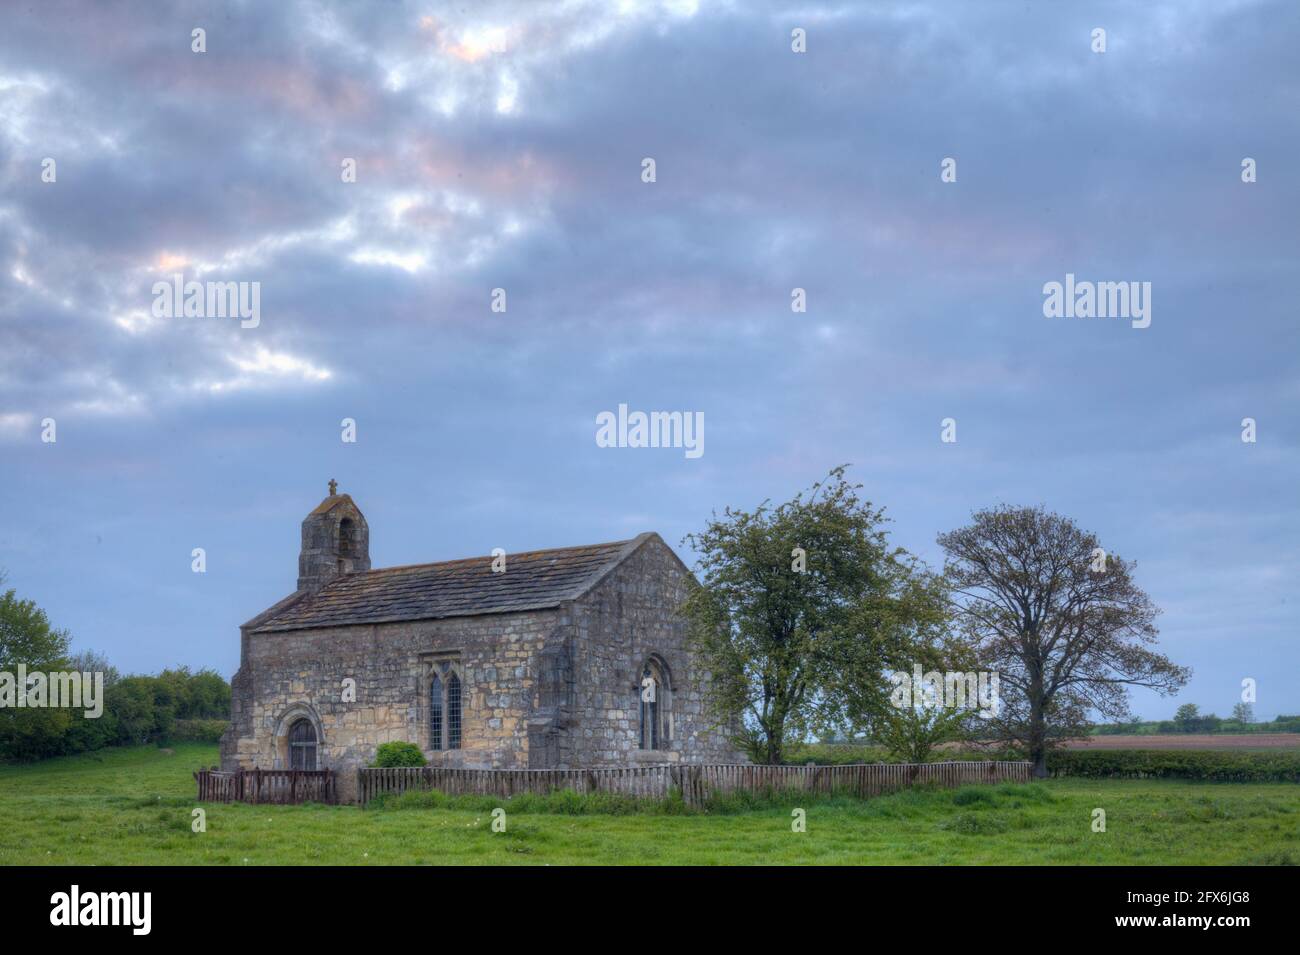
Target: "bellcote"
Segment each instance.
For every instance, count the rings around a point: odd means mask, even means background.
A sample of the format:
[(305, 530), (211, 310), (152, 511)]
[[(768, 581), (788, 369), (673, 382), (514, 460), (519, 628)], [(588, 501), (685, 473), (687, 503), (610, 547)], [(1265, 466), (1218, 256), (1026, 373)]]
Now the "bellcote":
[(299, 567), (298, 590), (315, 592), (338, 575), (370, 570), (368, 527), (363, 514), (349, 495), (337, 493), (337, 482), (330, 480), (329, 485), (330, 494), (303, 520)]

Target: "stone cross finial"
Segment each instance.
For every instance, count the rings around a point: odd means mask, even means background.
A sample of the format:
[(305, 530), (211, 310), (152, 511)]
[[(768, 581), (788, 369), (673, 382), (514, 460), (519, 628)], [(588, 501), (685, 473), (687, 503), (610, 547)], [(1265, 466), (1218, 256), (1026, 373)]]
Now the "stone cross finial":
[(331, 497), (336, 495), (337, 487), (337, 483), (333, 478), (328, 482), (329, 490), (329, 494)]

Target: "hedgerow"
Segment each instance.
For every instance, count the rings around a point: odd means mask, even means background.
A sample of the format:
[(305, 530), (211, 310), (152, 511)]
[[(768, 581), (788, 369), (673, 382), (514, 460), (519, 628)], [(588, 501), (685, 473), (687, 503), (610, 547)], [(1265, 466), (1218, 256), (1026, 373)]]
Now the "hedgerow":
[(1048, 754), (1048, 768), (1051, 775), (1093, 778), (1166, 778), (1222, 782), (1300, 782), (1300, 752), (1176, 750), (1063, 750)]

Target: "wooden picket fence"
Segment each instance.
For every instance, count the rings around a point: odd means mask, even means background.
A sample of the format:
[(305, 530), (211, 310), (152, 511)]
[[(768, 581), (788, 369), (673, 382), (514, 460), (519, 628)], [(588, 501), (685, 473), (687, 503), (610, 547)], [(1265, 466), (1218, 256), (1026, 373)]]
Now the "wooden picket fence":
[(866, 798), (924, 783), (951, 789), (969, 784), (1031, 781), (1032, 763), (1025, 761), (963, 761), (920, 764), (861, 764), (830, 766), (776, 766), (739, 764), (661, 765), (628, 768), (507, 770), (430, 767), (364, 768), (357, 770), (358, 801), (363, 805), (380, 794), (435, 789), (450, 795), (490, 795), (504, 798), (523, 793), (543, 794), (566, 789), (581, 793), (608, 792), (659, 800), (679, 789), (687, 805), (699, 806), (714, 795), (744, 790), (755, 792), (786, 790), (814, 793), (842, 792)]
[(337, 790), (334, 771), (330, 769), (318, 770), (280, 770), (244, 769), (228, 772), (213, 769), (196, 771), (193, 775), (198, 784), (198, 800), (203, 801), (293, 804), (308, 802), (337, 803)]

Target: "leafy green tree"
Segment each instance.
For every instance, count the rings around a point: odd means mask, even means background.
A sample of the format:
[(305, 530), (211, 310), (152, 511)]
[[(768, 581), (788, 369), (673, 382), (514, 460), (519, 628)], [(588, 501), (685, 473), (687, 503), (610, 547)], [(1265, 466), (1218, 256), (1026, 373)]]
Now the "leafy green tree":
[(96, 718), (86, 718), (84, 711), (74, 709), (71, 713), (71, 721), (59, 750), (63, 755), (92, 751), (115, 744), (118, 737), (118, 728), (116, 720), (107, 706), (107, 697), (120, 677), (118, 670), (112, 666), (103, 654), (88, 649), (75, 652), (69, 657), (67, 669), (85, 674), (102, 674), (105, 697), (103, 712)]
[[(119, 738), (119, 727), (116, 717), (107, 706), (97, 718), (87, 718), (82, 710), (72, 710), (70, 723), (57, 749), (38, 755), (47, 756), (94, 751), (117, 743)], [(106, 686), (105, 691), (106, 697), (110, 691)]]
[(716, 513), (702, 532), (685, 537), (699, 555), (700, 586), (693, 588), (681, 610), (703, 667), (711, 674), (710, 704), (718, 718), (757, 762), (780, 763), (785, 745), (838, 727), (861, 725), (890, 705), (882, 673), (892, 669), (910, 669), (922, 648), (934, 644), (941, 631), (945, 608), (939, 583), (902, 550), (889, 545), (883, 512), (857, 496), (861, 485), (849, 484), (840, 466), (811, 489), (776, 507), (766, 500), (752, 511), (727, 508), (720, 518)]
[(1180, 732), (1193, 733), (1199, 728), (1201, 719), (1198, 706), (1193, 703), (1187, 703), (1179, 706), (1175, 713), (1174, 722)]
[(872, 736), (892, 754), (910, 762), (921, 763), (928, 762), (935, 748), (941, 744), (963, 740), (969, 738), (972, 719), (971, 712), (944, 707), (915, 704), (907, 707), (889, 707), (872, 721)]
[(106, 695), (106, 706), (117, 726), (117, 743), (124, 745), (137, 745), (164, 740), (171, 736), (177, 720), (207, 720), (228, 718), (231, 692), (229, 685), (214, 671), (205, 669), (193, 674), (186, 666), (166, 669), (156, 676), (134, 675), (118, 679)]
[(159, 739), (170, 730), (174, 712), (167, 701), (170, 695), (165, 688), (159, 691), (157, 678), (145, 676), (131, 676), (120, 679), (107, 695), (106, 705), (118, 728), (117, 743), (121, 745), (142, 745)]
[[(0, 672), (9, 673), (16, 682), (20, 663), (30, 672), (62, 671), (66, 666), (71, 638), (67, 631), (52, 627), (45, 612), (32, 601), (18, 598), (15, 590), (9, 589), (0, 598)], [(33, 759), (58, 750), (71, 722), (69, 709), (49, 707), (34, 708), (0, 707), (0, 757), (11, 759)], [(15, 696), (26, 689), (14, 684)]]
[(0, 599), (0, 671), (16, 672), (18, 664), (24, 664), (29, 671), (63, 669), (67, 662), (71, 638), (67, 631), (55, 629), (51, 626), (47, 616), (33, 601), (18, 599), (15, 589), (9, 589)]
[(202, 669), (193, 674), (188, 681), (188, 690), (185, 711), (179, 714), (179, 718), (188, 719), (228, 719), (231, 711), (231, 685), (213, 669)]
[(1247, 702), (1240, 702), (1234, 705), (1232, 712), (1232, 719), (1244, 725), (1254, 723), (1255, 718), (1252, 704)]

